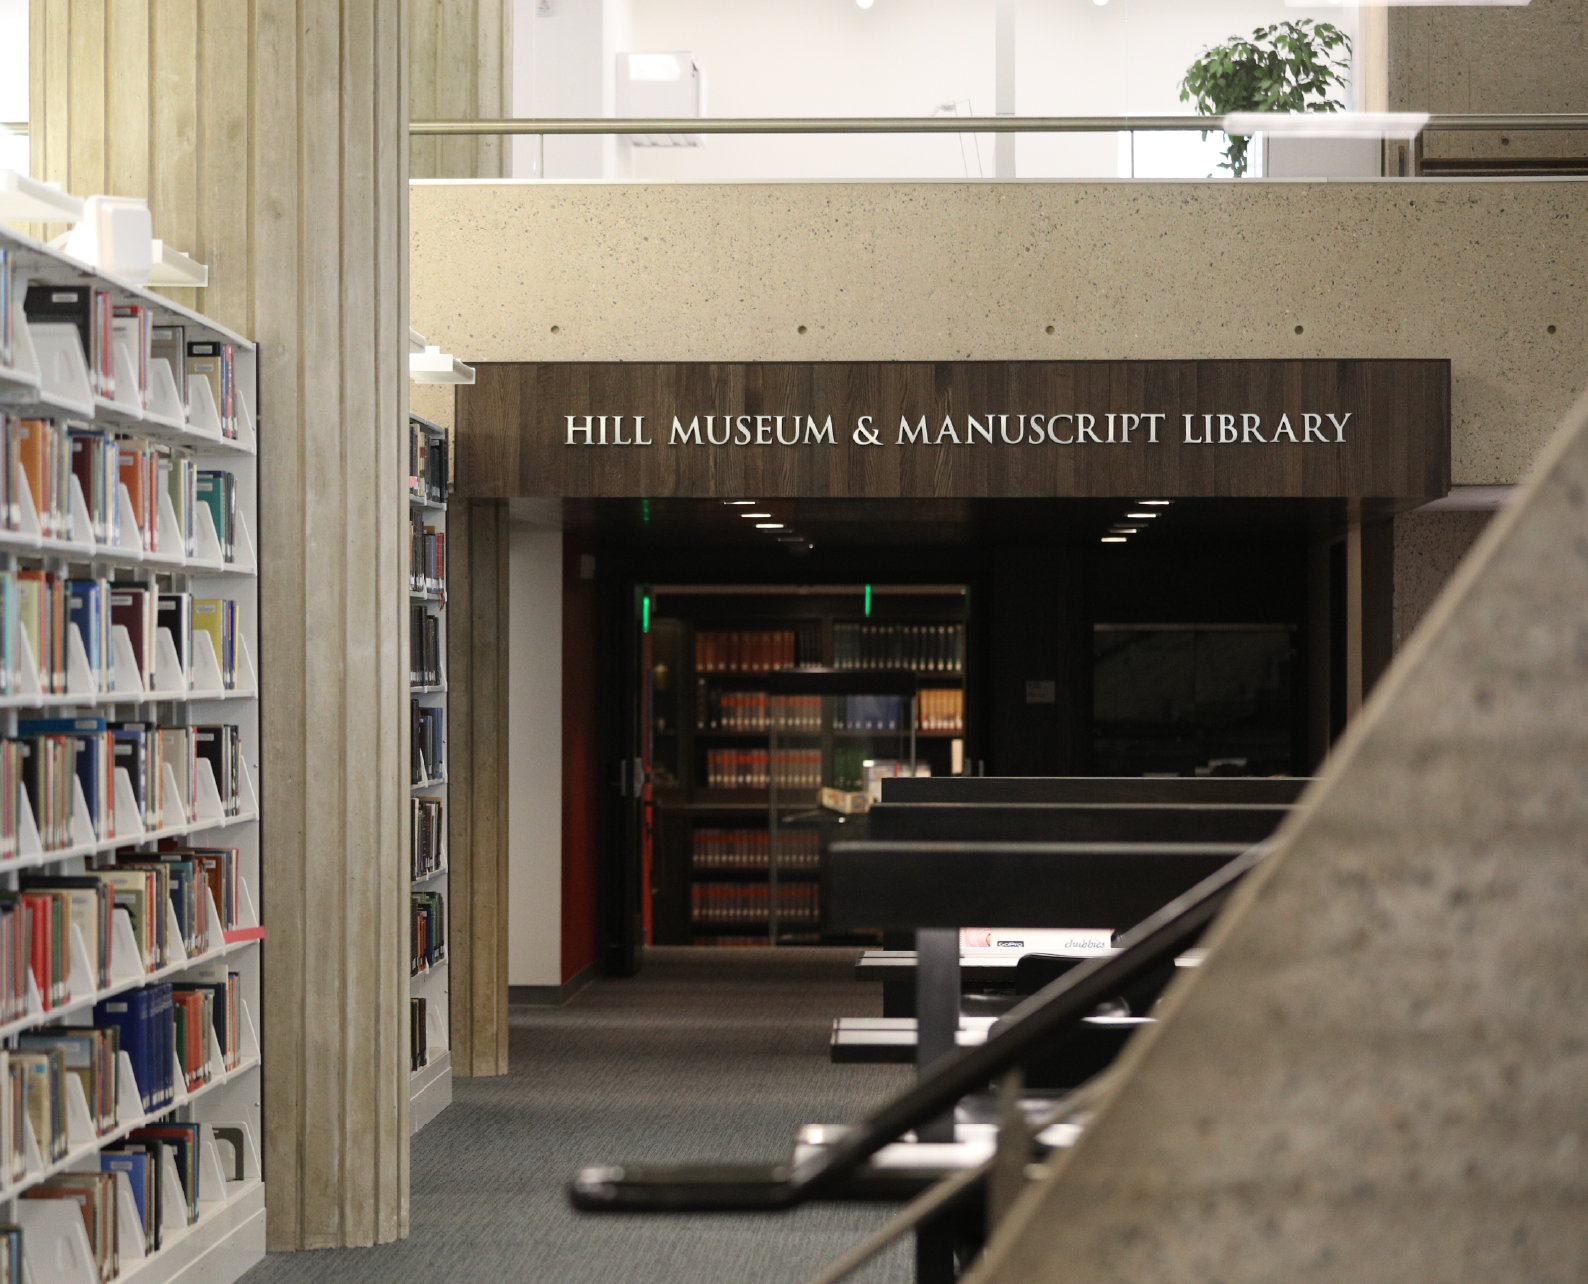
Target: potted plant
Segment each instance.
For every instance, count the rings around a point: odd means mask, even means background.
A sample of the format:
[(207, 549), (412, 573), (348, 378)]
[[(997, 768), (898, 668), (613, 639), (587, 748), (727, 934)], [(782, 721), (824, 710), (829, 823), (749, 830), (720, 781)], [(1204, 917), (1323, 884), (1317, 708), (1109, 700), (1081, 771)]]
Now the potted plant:
[[(1330, 112), (1343, 110), (1343, 103), (1328, 96), (1332, 90), (1346, 88), (1351, 48), (1350, 37), (1333, 25), (1304, 19), (1255, 29), (1250, 38), (1235, 37), (1209, 49), (1189, 67), (1181, 84), (1180, 101), (1194, 101), (1199, 114), (1218, 115), (1241, 111), (1284, 112)], [(1249, 137), (1230, 135), (1222, 164), (1238, 178), (1247, 172)]]

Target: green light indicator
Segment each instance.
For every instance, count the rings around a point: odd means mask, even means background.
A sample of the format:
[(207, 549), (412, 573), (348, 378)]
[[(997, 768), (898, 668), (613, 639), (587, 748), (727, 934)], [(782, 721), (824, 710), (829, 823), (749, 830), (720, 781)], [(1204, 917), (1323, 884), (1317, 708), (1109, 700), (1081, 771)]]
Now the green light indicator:
[(871, 615), (872, 606), (871, 608), (872, 589), (870, 584), (865, 585), (864, 608), (864, 614), (868, 619)]
[(647, 593), (642, 599), (642, 632), (649, 633), (649, 627), (651, 599)]

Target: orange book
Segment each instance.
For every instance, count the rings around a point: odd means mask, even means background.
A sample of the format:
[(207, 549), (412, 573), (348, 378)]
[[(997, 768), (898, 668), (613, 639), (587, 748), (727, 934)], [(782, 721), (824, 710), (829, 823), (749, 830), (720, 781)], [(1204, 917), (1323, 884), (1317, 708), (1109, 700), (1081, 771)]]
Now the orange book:
[(25, 472), (43, 534), (50, 537), (54, 532), (49, 509), (45, 503), (46, 465), (48, 458), (45, 441), (48, 434), (45, 422), (41, 420), (21, 420), (18, 434), (20, 463)]

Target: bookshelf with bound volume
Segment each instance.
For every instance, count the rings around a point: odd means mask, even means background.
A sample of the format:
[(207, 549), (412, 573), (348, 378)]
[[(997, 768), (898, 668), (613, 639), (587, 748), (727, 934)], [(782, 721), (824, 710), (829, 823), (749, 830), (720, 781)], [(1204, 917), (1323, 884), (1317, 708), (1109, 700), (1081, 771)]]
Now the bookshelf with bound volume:
[(207, 1279), (233, 1280), (264, 1254), (264, 1191), (261, 1168), (261, 960), (257, 571), (252, 534), (257, 508), (255, 345), (204, 317), (0, 226), (0, 1086), (0, 1280), (20, 1256), (35, 1284), (154, 1284), (182, 1277), (202, 1258)]
[(826, 850), (834, 839), (863, 836), (865, 809), (884, 775), (963, 772), (966, 761), (966, 590), (961, 586), (695, 586), (649, 588), (650, 612), (641, 650), (645, 763), (655, 812), (642, 862), (649, 874), (651, 940), (658, 944), (723, 945), (853, 943), (857, 939), (825, 930), (820, 888)]
[(411, 790), (410, 813), (411, 932), (410, 969), (410, 1131), (417, 1132), (452, 1101), (449, 1029), (448, 915), (446, 730), (446, 509), (452, 445), (450, 432), (415, 415), (408, 422), (409, 471), (407, 480), (410, 521), (410, 640)]

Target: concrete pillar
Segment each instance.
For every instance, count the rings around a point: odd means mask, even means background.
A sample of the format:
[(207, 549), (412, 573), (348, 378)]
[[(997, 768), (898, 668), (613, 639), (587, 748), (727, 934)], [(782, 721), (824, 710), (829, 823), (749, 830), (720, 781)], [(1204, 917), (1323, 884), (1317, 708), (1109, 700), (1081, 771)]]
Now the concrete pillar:
[(1588, 1166), (1584, 1162), (1588, 1059), (1581, 1037), (1588, 866), (1582, 856), (1588, 776), (1588, 543), (1581, 538), (1588, 485), (1588, 397), (1583, 398), (1512, 506), (1498, 514), (1389, 670), (1278, 837), (1275, 854), (1239, 890), (1205, 937), (1206, 961), (1174, 982), (1149, 1026), (1124, 1050), (1121, 1082), (1079, 1143), (1027, 1190), (997, 1232), (969, 1284), (1268, 1282), (1436, 1284), (1459, 1279), (1502, 1284), (1588, 1278)]
[[(409, 0), (410, 62), (410, 110), (412, 119), (494, 119), (512, 116), (513, 0)], [(412, 178), (482, 178), (511, 176), (510, 148), (500, 135), (447, 138), (415, 138), (410, 145)]]
[(156, 234), (210, 265), (212, 284), (192, 302), (260, 343), (260, 637), (264, 958), (263, 1077), (269, 1247), (274, 1250), (371, 1244), (405, 1236), (408, 1226), (408, 886), (406, 461), (408, 268), (406, 7), (401, 0), (353, 0), (306, 6), (291, 0), (32, 0), (36, 174), (84, 194), (105, 190), (149, 198)]

